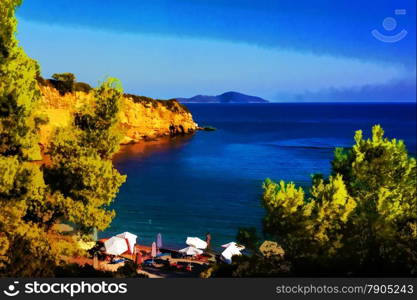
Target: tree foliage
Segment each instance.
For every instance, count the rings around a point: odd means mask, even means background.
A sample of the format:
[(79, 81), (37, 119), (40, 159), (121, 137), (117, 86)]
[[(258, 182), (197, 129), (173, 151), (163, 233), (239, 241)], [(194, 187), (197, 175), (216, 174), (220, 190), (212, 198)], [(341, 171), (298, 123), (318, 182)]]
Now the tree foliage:
[(0, 178), (0, 202), (1, 206), (0, 221), (0, 275), (15, 276), (51, 276), (54, 264), (59, 263), (59, 248), (64, 245), (53, 244), (49, 242), (47, 227), (41, 222), (37, 222), (28, 217), (37, 209), (43, 209), (46, 187), (39, 167), (27, 162), (20, 162), (18, 157), (8, 157), (0, 156), (0, 171), (2, 175)]
[(118, 118), (122, 93), (121, 89), (115, 80), (110, 79), (95, 90), (95, 103), (92, 104), (81, 113), (75, 114), (74, 125), (68, 128), (62, 128), (57, 130), (50, 147), (51, 165), (45, 169), (45, 179), (55, 195), (64, 199), (66, 204), (62, 209), (61, 214), (68, 220), (75, 223), (82, 229), (87, 231), (96, 228), (103, 231), (109, 224), (114, 216), (114, 212), (107, 209), (115, 197), (121, 184), (125, 181), (125, 176), (123, 176), (114, 168), (110, 158), (118, 149), (122, 137), (118, 127)]
[[(125, 179), (113, 166), (110, 158), (118, 148), (120, 141), (118, 118), (122, 91), (119, 83), (111, 78), (94, 91), (93, 104), (85, 109), (86, 113), (74, 117), (73, 125), (68, 128), (60, 128), (56, 133), (50, 151), (50, 164), (44, 167), (30, 161), (33, 155), (40, 152), (37, 137), (38, 126), (48, 121), (42, 116), (36, 114), (36, 109), (41, 96), (38, 86), (40, 69), (36, 62), (27, 57), (15, 38), (16, 27), (15, 8), (22, 2), (19, 0), (0, 0), (0, 7), (0, 249), (0, 276), (53, 276), (55, 267), (63, 262), (63, 257), (77, 253), (76, 237), (64, 236), (52, 228), (58, 220), (72, 221), (80, 230), (87, 231), (94, 227), (103, 230), (109, 225), (115, 213), (108, 208)], [(71, 74), (56, 74), (55, 80), (66, 83), (69, 90), (75, 79)], [(86, 126), (78, 122), (78, 117), (88, 121)]]
[(84, 92), (85, 93), (89, 93), (92, 89), (92, 87), (88, 84), (84, 82), (75, 82), (74, 89), (76, 91)]
[(119, 117), (122, 104), (123, 91), (120, 83), (117, 79), (110, 78), (94, 91), (94, 96), (95, 102), (84, 107), (75, 117), (75, 127), (81, 130), (82, 134), (80, 138), (81, 143), (95, 149), (101, 158), (110, 158), (114, 153), (118, 151), (122, 137)]
[(46, 79), (42, 77), (39, 69), (36, 76), (37, 83), (41, 86), (51, 86), (58, 90), (61, 95), (65, 95), (66, 93), (79, 92), (89, 93), (93, 88), (88, 84), (84, 82), (76, 82), (76, 76), (72, 73), (56, 73), (52, 75), (52, 79)]
[(50, 80), (51, 84), (59, 91), (61, 95), (65, 95), (66, 93), (70, 93), (74, 92), (75, 88), (75, 75), (71, 73), (56, 73), (52, 75), (52, 80)]
[[(37, 204), (42, 203), (45, 198), (46, 187), (39, 167), (27, 162), (38, 148), (36, 133), (35, 109), (40, 99), (40, 94), (35, 77), (39, 67), (36, 62), (29, 58), (19, 46), (15, 36), (17, 22), (14, 14), (16, 6), (20, 5), (21, 1), (13, 0), (1, 0), (0, 5), (0, 175), (0, 205), (1, 209), (0, 218), (0, 275), (17, 276), (50, 276), (50, 266), (56, 263), (55, 247), (51, 246), (46, 238), (47, 233), (43, 224), (31, 221), (29, 216)], [(34, 261), (24, 259), (33, 257)]]
[(356, 272), (360, 273), (385, 272), (417, 272), (417, 235), (416, 160), (408, 155), (405, 145), (402, 141), (390, 140), (384, 137), (384, 132), (378, 124), (372, 128), (372, 138), (364, 140), (362, 130), (355, 133), (355, 144), (352, 149), (336, 149), (332, 167), (332, 175), (326, 180), (316, 176), (308, 195), (294, 184), (282, 182), (276, 183), (267, 179), (263, 186), (263, 204), (267, 212), (264, 221), (265, 234), (277, 241), (283, 246), (291, 262), (299, 272)]
[(41, 96), (35, 77), (39, 67), (36, 62), (28, 57), (19, 45), (15, 37), (17, 22), (14, 13), (16, 6), (20, 5), (21, 0), (2, 0), (0, 4), (0, 155), (12, 156), (17, 155), (23, 158), (29, 157), (34, 148), (38, 148), (36, 133), (36, 128), (34, 125), (34, 109), (39, 102)]

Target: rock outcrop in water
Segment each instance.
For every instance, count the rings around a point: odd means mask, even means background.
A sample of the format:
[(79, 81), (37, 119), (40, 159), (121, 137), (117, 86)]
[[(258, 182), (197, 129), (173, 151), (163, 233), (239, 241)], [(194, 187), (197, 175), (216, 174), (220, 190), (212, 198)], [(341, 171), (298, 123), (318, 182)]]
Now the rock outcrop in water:
[[(126, 94), (124, 97), (122, 113), (120, 117), (122, 129), (124, 134), (123, 144), (132, 143), (149, 140), (164, 136), (170, 136), (193, 133), (198, 127), (191, 114), (186, 107), (175, 100), (157, 100), (146, 97)], [(78, 110), (92, 99), (92, 94), (79, 91), (62, 95), (52, 86), (45, 86), (41, 85), (42, 101), (40, 111), (50, 122), (41, 126), (41, 145), (47, 145), (55, 128), (59, 126), (68, 126), (72, 119), (72, 114)]]

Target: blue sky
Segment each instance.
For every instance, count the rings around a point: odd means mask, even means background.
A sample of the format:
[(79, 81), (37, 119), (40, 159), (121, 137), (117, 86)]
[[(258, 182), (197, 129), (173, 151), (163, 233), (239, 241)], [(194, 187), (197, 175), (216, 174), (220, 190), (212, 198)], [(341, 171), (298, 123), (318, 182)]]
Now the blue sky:
[[(189, 97), (198, 94), (216, 95), (231, 90), (259, 96), (274, 101), (416, 101), (416, 3), (411, 0), (353, 1), (297, 0), (254, 1), (248, 0), (157, 0), (130, 1), (90, 0), (79, 1), (61, 0), (50, 1), (25, 0), (18, 12), (19, 28), (18, 38), (29, 55), (39, 61), (45, 78), (56, 72), (74, 72), (80, 80), (95, 85), (107, 76), (120, 78), (127, 92), (158, 98)], [(370, 31), (375, 29), (388, 36), (396, 35), (403, 29), (409, 32), (405, 38), (395, 43), (385, 43), (374, 38)], [(397, 27), (388, 31), (381, 22), (388, 17), (395, 19)], [(406, 9), (406, 14), (395, 15), (395, 9)]]

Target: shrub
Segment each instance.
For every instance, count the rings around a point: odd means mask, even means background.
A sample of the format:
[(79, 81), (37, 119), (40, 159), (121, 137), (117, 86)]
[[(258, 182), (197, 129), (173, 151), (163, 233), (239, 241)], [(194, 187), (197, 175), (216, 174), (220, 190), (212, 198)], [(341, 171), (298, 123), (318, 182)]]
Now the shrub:
[(50, 80), (50, 83), (59, 91), (61, 95), (65, 95), (66, 93), (70, 93), (74, 91), (75, 89), (75, 75), (71, 73), (57, 73), (52, 75), (53, 80)]
[(74, 88), (75, 91), (79, 91), (83, 92), (88, 93), (92, 90), (92, 88), (89, 84), (82, 82), (76, 82)]

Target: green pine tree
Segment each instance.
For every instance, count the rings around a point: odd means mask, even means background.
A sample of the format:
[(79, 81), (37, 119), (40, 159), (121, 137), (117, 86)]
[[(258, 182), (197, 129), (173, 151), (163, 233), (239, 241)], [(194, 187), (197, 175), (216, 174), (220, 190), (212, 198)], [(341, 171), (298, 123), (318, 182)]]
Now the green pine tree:
[(266, 210), (266, 216), (264, 220), (264, 232), (280, 243), (294, 266), (301, 272), (315, 271), (359, 272), (417, 272), (417, 202), (416, 187), (417, 183), (415, 158), (409, 156), (403, 142), (395, 139), (391, 140), (384, 137), (384, 132), (379, 125), (372, 127), (372, 139), (364, 139), (361, 131), (356, 132), (354, 146), (350, 150), (336, 149), (332, 167), (332, 176), (327, 180), (315, 176), (308, 198), (301, 188), (297, 188), (294, 184), (281, 182), (277, 184), (269, 180), (264, 182), (263, 204)]

